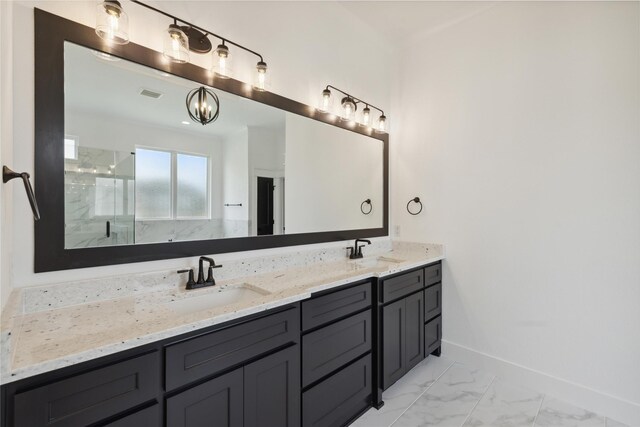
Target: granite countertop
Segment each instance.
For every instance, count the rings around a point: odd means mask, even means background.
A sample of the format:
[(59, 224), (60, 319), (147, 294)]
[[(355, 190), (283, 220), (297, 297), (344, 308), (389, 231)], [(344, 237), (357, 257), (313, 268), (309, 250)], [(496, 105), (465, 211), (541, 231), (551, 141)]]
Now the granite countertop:
[[(143, 286), (130, 287), (133, 278), (117, 277), (93, 287), (101, 289), (97, 295), (77, 301), (72, 296), (77, 297), (88, 285), (63, 284), (45, 287), (17, 289), (13, 291), (2, 313), (1, 344), (0, 363), (2, 367), (0, 381), (4, 384), (146, 344), (305, 299), (313, 293), (371, 277), (383, 277), (443, 259), (444, 253), (441, 245), (394, 242), (393, 247), (381, 250), (360, 260), (334, 259), (303, 261), (281, 267), (261, 268), (255, 266), (268, 260), (258, 258), (241, 263), (250, 270), (268, 272), (260, 274), (248, 274), (220, 279), (215, 287), (187, 291), (182, 284), (183, 278), (166, 274), (161, 276), (164, 280), (151, 280)], [(215, 294), (237, 285), (257, 292), (239, 302), (198, 311), (181, 312), (171, 308), (172, 301)], [(305, 256), (299, 252), (290, 256)]]

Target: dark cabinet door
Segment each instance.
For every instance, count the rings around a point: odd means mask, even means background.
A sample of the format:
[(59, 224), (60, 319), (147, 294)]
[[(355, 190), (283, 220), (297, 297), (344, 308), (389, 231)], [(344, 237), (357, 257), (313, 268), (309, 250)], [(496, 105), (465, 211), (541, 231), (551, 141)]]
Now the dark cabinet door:
[(386, 389), (401, 377), (403, 376), (406, 371), (405, 366), (406, 362), (405, 349), (405, 314), (406, 304), (404, 298), (382, 308), (383, 326), (383, 379), (383, 388)]
[(410, 296), (405, 299), (406, 304), (405, 313), (405, 366), (406, 372), (424, 359), (424, 292), (419, 292)]
[(298, 346), (293, 346), (252, 363), (244, 367), (244, 427), (296, 427), (300, 425), (300, 355)]
[(243, 427), (243, 369), (240, 368), (229, 373), (201, 384), (177, 395), (167, 399), (167, 416), (166, 425), (173, 427), (201, 427), (205, 426), (228, 427)]

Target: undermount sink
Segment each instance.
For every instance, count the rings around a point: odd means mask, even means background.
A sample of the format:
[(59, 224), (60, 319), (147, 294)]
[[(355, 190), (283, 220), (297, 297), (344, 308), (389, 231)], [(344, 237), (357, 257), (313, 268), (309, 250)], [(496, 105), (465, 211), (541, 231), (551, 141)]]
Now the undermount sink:
[(354, 260), (354, 264), (358, 265), (365, 268), (380, 267), (388, 267), (389, 265), (396, 264), (404, 262), (404, 260), (389, 257), (381, 256), (371, 258), (366, 258), (355, 261)]
[(170, 310), (180, 314), (187, 314), (219, 307), (244, 302), (270, 294), (270, 292), (257, 288), (245, 283), (242, 284), (221, 286), (218, 289), (212, 288), (211, 293), (188, 296), (185, 298), (172, 301), (165, 304)]

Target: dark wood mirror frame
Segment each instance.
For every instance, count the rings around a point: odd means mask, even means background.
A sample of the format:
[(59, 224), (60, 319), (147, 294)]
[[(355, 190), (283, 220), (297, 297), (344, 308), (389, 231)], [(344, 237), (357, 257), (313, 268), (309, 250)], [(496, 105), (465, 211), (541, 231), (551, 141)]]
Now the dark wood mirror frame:
[[(35, 189), (42, 219), (35, 222), (35, 272), (41, 272), (196, 256), (202, 255), (318, 243), (388, 235), (388, 184), (389, 152), (388, 133), (380, 134), (357, 126), (353, 128), (312, 107), (272, 93), (253, 90), (251, 85), (232, 79), (213, 79), (207, 70), (189, 63), (175, 64), (163, 61), (161, 53), (133, 43), (125, 45), (109, 45), (97, 36), (94, 29), (35, 8)], [(383, 142), (383, 227), (377, 228), (305, 233), (286, 235), (244, 237), (74, 249), (65, 249), (64, 174), (64, 47), (65, 41), (110, 54), (146, 66), (153, 68), (296, 114), (377, 139)]]

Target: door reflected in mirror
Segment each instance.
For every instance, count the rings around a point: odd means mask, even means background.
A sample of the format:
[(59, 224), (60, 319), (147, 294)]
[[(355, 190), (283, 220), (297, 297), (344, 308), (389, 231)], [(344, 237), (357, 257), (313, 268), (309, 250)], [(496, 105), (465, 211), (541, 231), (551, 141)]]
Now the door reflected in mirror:
[[(65, 174), (65, 249), (108, 246), (376, 228), (383, 227), (383, 141), (304, 117), (213, 88), (220, 101), (220, 114), (217, 120), (204, 126), (189, 117), (185, 101), (187, 93), (200, 84), (124, 60), (108, 60), (87, 48), (65, 42), (65, 138), (64, 142)], [(373, 209), (368, 215), (360, 211), (361, 202), (370, 198)]]

